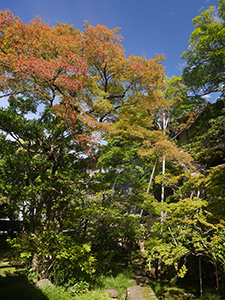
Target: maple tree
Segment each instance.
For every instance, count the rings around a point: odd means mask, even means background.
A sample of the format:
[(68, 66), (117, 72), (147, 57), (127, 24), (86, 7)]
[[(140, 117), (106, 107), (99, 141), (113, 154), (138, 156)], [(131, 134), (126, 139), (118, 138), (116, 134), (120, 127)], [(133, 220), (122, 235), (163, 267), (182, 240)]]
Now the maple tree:
[[(223, 157), (224, 119), (222, 114), (223, 102), (223, 63), (224, 1), (220, 0), (217, 19), (212, 8), (203, 13), (194, 20), (195, 29), (191, 37), (191, 48), (183, 55), (188, 61), (182, 77), (166, 78), (162, 64), (163, 55), (157, 55), (152, 59), (135, 56), (126, 57), (119, 28), (110, 29), (103, 25), (93, 26), (86, 21), (83, 30), (77, 30), (71, 25), (59, 23), (52, 27), (38, 16), (27, 25), (7, 10), (0, 13), (0, 98), (8, 104), (0, 108), (0, 200), (5, 206), (1, 214), (14, 220), (22, 217), (22, 225), (26, 234), (11, 240), (11, 246), (17, 254), (17, 258), (40, 276), (52, 278), (59, 285), (75, 280), (85, 280), (92, 277), (96, 269), (108, 272), (114, 262), (123, 263), (127, 267), (139, 246), (145, 247), (144, 257), (150, 271), (154, 268), (156, 277), (183, 278), (189, 271), (189, 263), (191, 259), (199, 258), (200, 289), (202, 293), (202, 262), (208, 261), (214, 266), (217, 287), (223, 270), (224, 259), (224, 191), (223, 187), (224, 167), (215, 165), (214, 156), (216, 150), (216, 159)], [(201, 136), (190, 137), (191, 142), (181, 146), (177, 140), (182, 132), (189, 129), (193, 122)], [(219, 101), (211, 107), (199, 95), (216, 91), (221, 92)], [(188, 149), (196, 161), (189, 155)]]
[[(1, 193), (12, 210), (8, 216), (15, 218), (22, 215), (24, 225), (28, 234), (19, 244), (16, 239), (12, 241), (12, 247), (22, 255), (28, 266), (32, 265), (34, 271), (45, 276), (51, 276), (53, 271), (55, 279), (66, 264), (66, 254), (59, 249), (64, 247), (64, 240), (57, 235), (70, 227), (74, 239), (66, 241), (77, 249), (70, 259), (76, 264), (79, 259), (79, 272), (88, 274), (95, 260), (89, 251), (91, 242), (97, 248), (87, 235), (87, 229), (92, 230), (102, 217), (101, 206), (97, 205), (99, 200), (98, 193), (104, 195), (110, 216), (111, 206), (106, 192), (99, 190), (99, 183), (86, 173), (88, 158), (97, 148), (101, 135), (106, 136), (111, 124), (119, 120), (119, 110), (125, 107), (130, 107), (143, 98), (156, 99), (156, 91), (162, 84), (164, 76), (164, 69), (161, 64), (162, 56), (148, 60), (144, 57), (125, 57), (118, 29), (110, 30), (105, 26), (101, 25), (94, 27), (87, 23), (82, 32), (69, 25), (58, 23), (56, 27), (51, 27), (40, 18), (36, 18), (26, 25), (17, 17), (7, 10), (0, 13), (1, 41), (0, 55), (1, 97), (7, 100), (8, 106), (0, 108), (1, 145), (1, 174), (2, 182)], [(91, 256), (87, 269), (78, 251)], [(48, 251), (44, 246), (47, 236), (50, 241), (58, 240), (58, 243), (48, 243)], [(95, 216), (87, 212), (97, 204)], [(69, 280), (74, 273), (70, 272), (65, 280)], [(79, 239), (80, 247), (75, 247)], [(124, 221), (121, 219), (121, 229)], [(104, 223), (108, 222), (106, 217)]]
[[(205, 102), (188, 98), (187, 88), (182, 84), (182, 80), (174, 77), (169, 83), (164, 93), (164, 98), (160, 95), (161, 102), (155, 103), (153, 109), (144, 110), (141, 101), (130, 107), (123, 107), (120, 112), (120, 119), (114, 125), (105, 154), (99, 159), (103, 166), (113, 167), (114, 177), (113, 185), (116, 192), (116, 196), (122, 205), (130, 209), (130, 213), (143, 215), (150, 214), (150, 219), (154, 218), (154, 224), (150, 232), (145, 232), (145, 237), (150, 236), (145, 243), (147, 252), (147, 262), (158, 270), (159, 278), (162, 267), (164, 276), (173, 267), (178, 277), (184, 277), (187, 271), (186, 262), (189, 256), (195, 256), (199, 258), (200, 290), (202, 294), (202, 280), (201, 262), (203, 257), (212, 263), (215, 267), (217, 286), (218, 284), (218, 266), (220, 262), (215, 253), (215, 248), (222, 249), (222, 239), (218, 240), (217, 236), (223, 226), (219, 221), (216, 226), (208, 217), (212, 208), (212, 203), (205, 201), (204, 178), (191, 163), (191, 159), (182, 148), (179, 148), (173, 140), (183, 131), (193, 124), (205, 108)], [(176, 210), (184, 213), (184, 205), (187, 209), (183, 215), (184, 221), (178, 229), (177, 227), (178, 219), (183, 218), (179, 215), (176, 219)], [(139, 218), (140, 223), (149, 224), (144, 218)], [(159, 190), (159, 186), (165, 185), (162, 194)], [(163, 163), (164, 167), (161, 172), (159, 162)], [(220, 249), (220, 259), (223, 260), (222, 251)], [(214, 189), (212, 185), (210, 192)], [(192, 218), (195, 220), (192, 225)], [(185, 144), (184, 148), (188, 148)], [(172, 207), (176, 207), (175, 211)]]
[[(139, 216), (138, 220), (141, 224), (150, 228), (148, 219), (154, 218), (154, 223), (158, 225), (154, 238), (154, 249), (159, 248), (157, 255), (151, 252), (147, 260), (154, 260), (157, 275), (160, 279), (161, 268), (165, 266), (164, 259), (161, 255), (163, 251), (168, 252), (169, 246), (173, 247), (173, 243), (165, 238), (168, 232), (168, 227), (164, 227), (164, 221), (172, 216), (167, 216), (170, 212), (166, 210), (166, 203), (177, 202), (178, 206), (182, 204), (178, 201), (183, 197), (179, 187), (186, 181), (187, 172), (189, 175), (196, 169), (192, 164), (192, 159), (183, 148), (178, 147), (175, 139), (178, 134), (192, 123), (198, 111), (193, 101), (189, 100), (187, 96), (187, 91), (180, 78), (174, 78), (167, 82), (161, 85), (160, 89), (156, 89), (152, 95), (143, 99), (132, 106), (124, 107), (119, 111), (119, 120), (112, 127), (111, 135), (105, 148), (105, 152), (100, 158), (98, 163), (105, 168), (109, 168), (112, 175), (112, 184), (114, 191), (114, 196), (129, 213)], [(176, 263), (181, 254), (181, 248), (175, 247), (173, 252), (165, 254), (170, 262), (176, 251), (177, 251)], [(146, 244), (147, 249), (151, 247), (149, 239), (145, 237), (152, 234), (147, 230), (144, 237), (139, 234), (139, 239), (147, 239)], [(162, 249), (163, 242), (167, 245), (166, 249)], [(154, 103), (154, 94), (158, 94)], [(183, 254), (185, 255), (186, 249)]]

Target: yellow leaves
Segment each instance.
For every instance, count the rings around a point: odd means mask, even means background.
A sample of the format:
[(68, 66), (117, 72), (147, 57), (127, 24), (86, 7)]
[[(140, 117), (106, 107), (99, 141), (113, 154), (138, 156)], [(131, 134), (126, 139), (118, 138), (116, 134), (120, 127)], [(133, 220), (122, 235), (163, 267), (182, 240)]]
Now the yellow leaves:
[(183, 266), (179, 269), (178, 273), (178, 277), (183, 278), (186, 274), (188, 270), (186, 266), (185, 265), (181, 265)]
[(108, 99), (108, 93), (101, 89), (98, 84), (99, 76), (95, 75), (97, 76), (92, 76), (91, 79), (88, 84), (88, 87), (91, 91), (93, 95), (93, 99), (87, 103), (97, 112), (100, 113), (112, 111), (114, 110), (114, 108), (110, 101)]
[(194, 215), (196, 211), (200, 209), (205, 206), (206, 206), (206, 202), (204, 200), (197, 198), (192, 199), (188, 198), (185, 198), (176, 203), (172, 203), (168, 204), (167, 211), (170, 214), (180, 216), (184, 216), (184, 220), (185, 222), (188, 221), (188, 219), (185, 221), (185, 215)]
[(172, 176), (172, 174), (168, 173), (163, 174), (165, 175), (157, 175), (155, 178), (155, 183), (159, 184), (163, 184), (161, 183), (163, 182), (165, 186), (173, 186), (177, 184), (179, 179), (180, 179), (181, 176)]
[(147, 141), (147, 140), (143, 142), (143, 147), (139, 150), (139, 154), (142, 156), (149, 156), (155, 154), (160, 157), (164, 157), (162, 156), (165, 155), (166, 160), (172, 161), (177, 163), (181, 165), (184, 169), (193, 169), (192, 163), (192, 159), (190, 155), (181, 149), (176, 146), (175, 142), (171, 141), (165, 139), (165, 135), (163, 135), (163, 133), (159, 131), (151, 131), (152, 134), (149, 134), (151, 141)]
[(202, 217), (198, 218), (198, 220), (199, 222), (207, 227), (211, 227), (211, 228), (216, 230), (217, 228), (217, 227), (210, 223), (206, 221), (206, 219)]
[(169, 160), (176, 161), (182, 165), (183, 163), (183, 167), (192, 167), (191, 163), (192, 161), (192, 159), (190, 155), (181, 149), (177, 147), (175, 143), (171, 141), (165, 140), (163, 140), (156, 143), (156, 150), (157, 148), (159, 152), (164, 153), (165, 157)]
[(132, 55), (128, 58), (129, 67), (131, 74), (131, 75), (134, 79), (135, 80), (141, 83), (149, 92), (156, 88), (163, 88), (164, 86), (164, 77), (165, 79), (164, 69), (162, 65), (162, 62), (164, 59), (163, 55), (158, 55), (153, 59), (147, 59), (143, 56), (139, 57)]
[(97, 96), (95, 99), (94, 109), (98, 112), (110, 111), (114, 111), (112, 110), (114, 109), (112, 105), (107, 99), (103, 97)]

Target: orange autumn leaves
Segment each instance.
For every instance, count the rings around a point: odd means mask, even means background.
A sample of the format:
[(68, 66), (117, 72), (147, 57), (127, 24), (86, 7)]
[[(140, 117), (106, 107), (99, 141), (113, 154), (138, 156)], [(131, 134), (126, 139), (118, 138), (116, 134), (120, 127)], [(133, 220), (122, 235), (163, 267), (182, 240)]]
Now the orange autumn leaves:
[(71, 25), (59, 23), (52, 27), (42, 19), (38, 17), (26, 25), (9, 11), (0, 11), (0, 90), (2, 96), (21, 97), (32, 99), (47, 106), (67, 123), (74, 132), (75, 139), (89, 147), (96, 141), (96, 136), (107, 133), (112, 130), (112, 123), (124, 122), (124, 116), (129, 117), (129, 108), (138, 111), (151, 111), (157, 106), (164, 101), (160, 91), (164, 84), (165, 75), (162, 65), (163, 56), (158, 55), (153, 59), (132, 55), (126, 59), (124, 48), (121, 43), (122, 39), (118, 28), (111, 30), (103, 25), (92, 26), (86, 21), (83, 31), (77, 30)]
[(53, 96), (53, 92), (57, 92), (61, 89), (69, 91), (80, 88), (84, 83), (84, 79), (87, 72), (87, 66), (85, 62), (77, 53), (77, 42), (75, 42), (75, 36), (71, 34), (69, 28), (62, 26), (63, 28), (51, 27), (41, 19), (36, 19), (29, 24), (25, 24), (18, 18), (13, 16), (10, 11), (1, 12), (0, 17), (2, 26), (0, 39), (1, 45), (0, 57), (1, 65), (1, 79), (3, 79), (4, 85), (1, 89), (7, 89), (7, 83), (10, 94), (19, 94), (22, 90), (22, 85), (27, 84), (26, 89), (34, 92), (35, 89), (44, 96), (48, 98)]

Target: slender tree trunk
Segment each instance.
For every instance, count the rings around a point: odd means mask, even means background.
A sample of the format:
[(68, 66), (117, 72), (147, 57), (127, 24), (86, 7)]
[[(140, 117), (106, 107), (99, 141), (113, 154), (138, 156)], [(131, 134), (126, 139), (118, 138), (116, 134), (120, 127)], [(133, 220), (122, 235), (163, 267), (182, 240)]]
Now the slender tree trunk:
[(34, 200), (31, 200), (30, 208), (29, 211), (30, 227), (29, 229), (31, 233), (34, 233), (35, 227), (34, 217), (35, 213), (34, 210), (35, 212), (35, 207)]
[[(161, 203), (163, 203), (165, 199), (165, 187), (164, 182), (162, 182), (161, 195)], [(165, 175), (165, 155), (163, 155), (162, 168), (162, 175)], [(164, 213), (162, 210), (161, 215), (161, 224), (163, 224), (164, 218)]]
[[(161, 198), (161, 200), (162, 204), (163, 203), (165, 199), (165, 189), (164, 182), (162, 182)], [(162, 175), (165, 175), (165, 155), (163, 155), (162, 168)]]
[(159, 256), (158, 261), (158, 265), (157, 278), (160, 282), (161, 280), (161, 269), (162, 261), (161, 263), (162, 258), (163, 257)]
[(153, 167), (149, 182), (148, 187), (146, 193), (150, 193), (149, 192), (152, 182), (154, 174), (156, 168), (157, 160), (156, 160)]
[(41, 194), (39, 199), (37, 200), (36, 205), (36, 209), (34, 219), (34, 228), (35, 226), (34, 231), (35, 233), (40, 231), (41, 227), (42, 216), (43, 208), (44, 203), (45, 199), (43, 195), (44, 194)]
[(36, 254), (34, 254), (32, 260), (32, 269), (34, 273), (38, 274), (39, 272), (39, 262), (38, 258)]
[(218, 270), (216, 262), (214, 262), (215, 269), (216, 283), (217, 288), (219, 288), (219, 281)]
[[(161, 197), (161, 203), (163, 203), (165, 199), (165, 188), (164, 181), (162, 181)], [(166, 130), (168, 122), (168, 119), (167, 121), (164, 115), (163, 118), (163, 123), (162, 127), (164, 136), (166, 134)], [(162, 175), (165, 175), (165, 167), (166, 161), (165, 154), (163, 154), (162, 167)]]
[[(162, 121), (162, 128), (164, 136), (166, 134), (166, 130), (168, 122), (168, 118), (167, 121), (165, 116), (164, 114)], [(165, 186), (164, 181), (162, 181), (161, 192), (161, 203), (164, 203), (165, 199)], [(161, 277), (162, 268), (161, 265), (161, 255), (158, 260), (158, 278), (160, 281)], [(165, 154), (163, 154), (162, 165), (162, 174), (164, 177), (165, 173), (166, 161)], [(162, 228), (164, 220), (165, 214), (165, 212), (163, 211), (161, 211), (161, 229), (160, 234), (162, 237), (163, 230)]]
[[(161, 193), (161, 203), (163, 203), (165, 199), (165, 189), (164, 182), (162, 182)], [(162, 279), (161, 278), (161, 255), (158, 260), (158, 273), (157, 271), (158, 276), (158, 280)], [(162, 237), (163, 230), (162, 228), (164, 220), (164, 211), (161, 211), (161, 220), (160, 218), (161, 226), (160, 234)], [(165, 155), (163, 155), (162, 168), (162, 175), (166, 174), (165, 173)]]
[(200, 291), (200, 296), (202, 296), (203, 292), (202, 277), (202, 273), (201, 258), (201, 254), (199, 257), (199, 277)]
[(57, 220), (56, 229), (55, 227), (55, 232), (57, 235), (60, 231), (63, 219), (67, 211), (69, 211), (69, 208), (70, 210), (72, 204), (72, 200), (70, 199), (63, 209), (61, 209), (61, 210), (56, 218)]
[(170, 233), (174, 243), (176, 246), (178, 245), (176, 240), (172, 232), (170, 227), (168, 227), (168, 229)]
[[(156, 160), (153, 167), (150, 178), (146, 193), (148, 194), (152, 183), (153, 178), (157, 163), (157, 160)], [(143, 208), (140, 213), (140, 217), (142, 217), (143, 212)]]

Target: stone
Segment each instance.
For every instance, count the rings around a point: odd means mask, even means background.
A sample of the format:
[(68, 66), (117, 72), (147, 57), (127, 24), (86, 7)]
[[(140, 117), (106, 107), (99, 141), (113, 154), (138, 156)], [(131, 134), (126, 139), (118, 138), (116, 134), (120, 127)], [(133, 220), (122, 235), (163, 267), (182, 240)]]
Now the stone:
[(127, 290), (127, 300), (157, 300), (157, 298), (151, 288), (148, 286), (142, 287), (144, 286), (133, 285), (135, 286), (128, 287)]
[(101, 291), (104, 292), (108, 294), (110, 298), (115, 299), (117, 299), (119, 295), (119, 291), (115, 289), (105, 289)]
[(42, 279), (38, 281), (37, 281), (35, 285), (36, 287), (41, 289), (47, 286), (53, 287), (53, 284), (47, 279)]
[(135, 278), (138, 285), (141, 284), (148, 284), (150, 281), (148, 277), (140, 276), (136, 276)]

